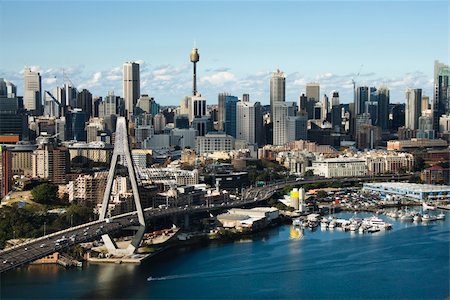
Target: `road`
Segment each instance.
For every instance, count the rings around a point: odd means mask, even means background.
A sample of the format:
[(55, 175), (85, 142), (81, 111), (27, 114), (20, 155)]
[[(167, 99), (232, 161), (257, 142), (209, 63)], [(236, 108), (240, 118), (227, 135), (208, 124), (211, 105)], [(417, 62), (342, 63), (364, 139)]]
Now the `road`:
[[(119, 230), (138, 225), (139, 224), (135, 211), (110, 218), (110, 222), (103, 220), (99, 220), (73, 227), (38, 238), (7, 249), (0, 252), (0, 273), (10, 270), (44, 257), (58, 251), (63, 251), (72, 246), (81, 243), (97, 240), (104, 234), (109, 234)], [(204, 212), (211, 212), (253, 204), (269, 199), (274, 193), (288, 185), (335, 181), (335, 179), (315, 178), (314, 179), (298, 181), (296, 180), (280, 180), (263, 187), (254, 187), (244, 190), (242, 199), (238, 199), (223, 205), (209, 207), (205, 206), (179, 207), (163, 209), (157, 208), (148, 208), (144, 209), (144, 213), (146, 221), (163, 217), (177, 215), (194, 214)], [(351, 178), (340, 180), (343, 181), (361, 181), (374, 179), (371, 177), (364, 177), (362, 178)]]

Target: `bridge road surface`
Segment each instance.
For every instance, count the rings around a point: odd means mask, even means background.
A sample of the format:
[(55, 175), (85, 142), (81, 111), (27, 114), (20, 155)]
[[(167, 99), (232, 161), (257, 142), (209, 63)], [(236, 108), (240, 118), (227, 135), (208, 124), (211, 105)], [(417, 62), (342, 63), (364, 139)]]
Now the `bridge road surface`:
[[(99, 239), (103, 234), (112, 233), (119, 230), (134, 226), (139, 225), (135, 211), (111, 217), (111, 222), (107, 223), (106, 220), (98, 220), (73, 227), (34, 239), (7, 249), (0, 252), (0, 273), (16, 268), (46, 256), (55, 252), (61, 252), (74, 245)], [(335, 181), (335, 179), (329, 179), (319, 178), (311, 180), (282, 180), (276, 181), (272, 184), (261, 187), (254, 187), (244, 190), (243, 199), (238, 199), (222, 205), (208, 207), (204, 206), (180, 207), (163, 209), (155, 208), (148, 208), (144, 209), (145, 220), (149, 220), (168, 216), (190, 214), (222, 210), (230, 208), (239, 207), (267, 200), (277, 191), (288, 185)], [(346, 178), (341, 181), (360, 181), (373, 179), (373, 177)], [(65, 238), (65, 241), (57, 243), (57, 241)]]

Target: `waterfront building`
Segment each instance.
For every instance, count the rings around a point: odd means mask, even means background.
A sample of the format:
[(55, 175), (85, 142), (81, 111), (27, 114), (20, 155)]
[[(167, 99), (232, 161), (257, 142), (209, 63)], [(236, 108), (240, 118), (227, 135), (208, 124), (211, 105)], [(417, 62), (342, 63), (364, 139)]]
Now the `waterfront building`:
[(395, 195), (410, 198), (416, 200), (425, 201), (425, 200), (450, 199), (450, 186), (442, 185), (417, 184), (415, 183), (390, 182), (379, 182), (375, 183), (363, 183), (363, 190), (372, 192), (376, 192), (380, 193), (382, 197), (386, 197), (388, 195)]
[(33, 115), (40, 115), (42, 112), (42, 104), (41, 100), (42, 96), (41, 87), (41, 77), (39, 72), (34, 72), (29, 68), (25, 68), (23, 73), (24, 79), (24, 99), (23, 97), (24, 104), (24, 108), (29, 111)]
[(185, 170), (171, 167), (165, 168), (152, 168), (139, 168), (138, 171), (139, 177), (142, 181), (153, 184), (167, 182), (169, 186), (170, 183), (175, 184), (179, 186), (190, 185), (194, 185), (199, 184), (199, 174), (197, 169), (191, 170)]
[(357, 177), (366, 176), (367, 172), (366, 163), (364, 159), (357, 158), (341, 157), (336, 158), (322, 158), (316, 161), (312, 162), (312, 169), (315, 175), (322, 176), (326, 178), (345, 177)]
[(449, 185), (450, 183), (450, 168), (442, 168), (444, 167), (438, 165), (434, 165), (434, 166), (428, 168), (422, 171), (420, 177), (422, 182), (426, 184), (431, 184), (435, 185), (440, 184), (444, 184)]
[(368, 175), (397, 174), (403, 172), (409, 172), (413, 171), (415, 161), (413, 154), (402, 152), (380, 151), (369, 151), (360, 156), (366, 160)]
[(422, 93), (422, 89), (407, 89), (406, 94), (405, 118), (405, 127), (412, 130), (417, 130), (419, 125), (419, 118), (421, 115), (421, 107)]
[(285, 102), (285, 96), (286, 78), (283, 72), (278, 69), (277, 68), (276, 72), (273, 72), (270, 81), (270, 117), (273, 122), (273, 110), (275, 103), (280, 102)]
[(127, 62), (123, 64), (123, 97), (125, 104), (126, 115), (129, 121), (131, 121), (134, 114), (137, 101), (140, 95), (140, 75), (139, 64), (134, 62)]
[(234, 149), (234, 139), (233, 137), (222, 132), (215, 133), (208, 133), (203, 136), (198, 136), (196, 142), (196, 152), (200, 155), (207, 153), (212, 153), (218, 151), (223, 151), (228, 152)]

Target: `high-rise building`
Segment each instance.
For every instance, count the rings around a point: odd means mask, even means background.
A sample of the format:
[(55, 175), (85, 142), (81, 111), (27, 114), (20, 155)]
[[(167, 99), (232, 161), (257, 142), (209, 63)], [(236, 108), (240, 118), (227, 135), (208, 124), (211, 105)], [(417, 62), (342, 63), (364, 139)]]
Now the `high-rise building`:
[(308, 100), (308, 101), (319, 102), (320, 100), (320, 84), (318, 83), (307, 83), (306, 86), (306, 96)]
[(407, 89), (406, 94), (405, 118), (405, 127), (412, 130), (417, 130), (419, 125), (419, 118), (421, 114), (422, 89)]
[(263, 122), (262, 110), (260, 102), (255, 102), (241, 101), (237, 103), (237, 113), (236, 120), (237, 126), (236, 139), (243, 140), (247, 141), (250, 144), (257, 144), (258, 146), (262, 145), (263, 129), (262, 130)]
[(61, 115), (60, 116), (61, 110), (61, 105), (59, 101), (48, 91), (44, 91), (44, 116), (51, 117), (59, 118)]
[(298, 105), (300, 113), (301, 112), (307, 112), (308, 110), (308, 106), (307, 108), (308, 102), (308, 100), (305, 94), (303, 92), (299, 97), (299, 101)]
[(242, 99), (243, 102), (249, 102), (250, 100), (250, 95), (245, 93), (244, 92)]
[(12, 158), (11, 151), (0, 145), (0, 201), (7, 195), (12, 188), (12, 174)]
[(0, 78), (0, 98), (15, 98), (17, 95), (17, 88), (14, 84), (9, 81), (5, 80), (2, 78)]
[(126, 115), (129, 121), (131, 121), (134, 114), (137, 101), (140, 96), (140, 77), (139, 64), (134, 62), (127, 62), (123, 64), (123, 99), (124, 97)]
[(288, 142), (288, 127), (287, 123), (288, 117), (296, 115), (297, 109), (295, 102), (274, 102), (273, 111), (273, 145), (283, 145)]
[(75, 109), (66, 114), (66, 139), (70, 140), (81, 141), (87, 141), (86, 126), (86, 116), (85, 112), (84, 112), (79, 109)]
[(295, 116), (291, 116), (287, 117), (287, 137), (288, 141), (307, 140), (307, 121), (308, 123), (307, 114), (300, 111), (299, 115)]
[(83, 89), (82, 91), (78, 93), (77, 98), (77, 108), (79, 108), (86, 113), (86, 120), (89, 120), (92, 115), (93, 117), (93, 108), (92, 95), (87, 89)]
[(188, 97), (189, 101), (188, 103), (189, 115), (189, 120), (192, 124), (193, 119), (196, 118), (202, 117), (206, 115), (206, 98), (202, 97), (201, 93), (197, 93), (197, 95)]
[(433, 128), (437, 133), (439, 130), (439, 118), (444, 115), (450, 115), (450, 88), (449, 84), (450, 70), (449, 66), (439, 62), (435, 60), (434, 73), (434, 85), (435, 91), (433, 105), (432, 107), (433, 111)]
[(423, 112), (429, 110), (429, 97), (425, 95), (423, 95), (422, 98), (421, 107), (421, 111)]
[(322, 111), (321, 120), (323, 120), (323, 121), (327, 119), (327, 117), (329, 110), (329, 99), (327, 95), (325, 93), (322, 98)]
[(339, 94), (337, 91), (333, 91), (332, 94), (331, 105), (332, 103), (331, 114), (331, 120), (333, 130), (338, 133), (341, 132), (342, 122), (342, 107), (339, 100)]
[(283, 72), (278, 69), (277, 70), (277, 71), (273, 73), (271, 78), (270, 81), (270, 113), (272, 121), (273, 119), (273, 108), (275, 103), (278, 102), (285, 102), (285, 84), (286, 78)]
[(109, 91), (103, 102), (100, 103), (99, 108), (99, 117), (105, 118), (104, 117), (117, 114), (117, 105), (116, 100), (117, 102), (116, 96), (115, 96), (113, 91)]
[(24, 68), (24, 108), (28, 110), (31, 114), (35, 115), (39, 115), (42, 113), (41, 86), (41, 77), (38, 72), (34, 72), (29, 68)]
[(12, 98), (0, 98), (0, 135), (18, 135), (21, 140), (27, 135), (27, 120), (26, 116), (23, 111), (23, 107), (20, 106), (19, 99), (16, 97)]
[(376, 125), (380, 127), (382, 131), (384, 131), (388, 130), (389, 126), (389, 107), (390, 97), (389, 90), (386, 86), (381, 86), (377, 91), (377, 121)]
[(236, 96), (226, 95), (225, 98), (225, 130), (226, 134), (230, 135), (236, 138), (236, 127), (237, 127), (236, 123), (237, 107), (238, 99)]
[(218, 131), (225, 131), (226, 108), (226, 97), (231, 95), (227, 93), (219, 93), (218, 98)]

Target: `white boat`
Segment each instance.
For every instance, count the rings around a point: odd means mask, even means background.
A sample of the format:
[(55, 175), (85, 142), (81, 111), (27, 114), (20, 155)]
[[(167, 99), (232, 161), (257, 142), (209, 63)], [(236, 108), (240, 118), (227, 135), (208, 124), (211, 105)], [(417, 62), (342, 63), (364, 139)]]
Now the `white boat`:
[(445, 214), (443, 213), (441, 213), (437, 215), (436, 218), (438, 220), (444, 220), (445, 218)]
[(425, 202), (422, 203), (423, 209), (424, 210), (434, 210), (437, 208), (434, 206), (430, 205)]
[(363, 223), (369, 227), (373, 227), (377, 228), (381, 230), (387, 229), (391, 229), (392, 228), (392, 224), (385, 222), (381, 219), (375, 216), (372, 217), (368, 218), (367, 218), (363, 220)]
[(430, 220), (430, 215), (426, 213), (422, 216), (422, 221), (425, 222), (431, 221)]
[(328, 220), (324, 218), (323, 218), (320, 224), (321, 228), (324, 229), (328, 228)]
[(352, 231), (356, 231), (360, 226), (358, 223), (354, 222), (352, 222), (349, 226), (349, 230)]
[(413, 221), (416, 222), (421, 222), (422, 220), (422, 218), (420, 214), (416, 214), (415, 216), (414, 214)]
[(292, 222), (293, 226), (300, 226), (302, 225), (302, 221), (298, 218), (295, 219), (294, 218)]
[(328, 228), (330, 229), (334, 229), (336, 226), (336, 222), (337, 221), (333, 220), (329, 223)]
[(401, 221), (405, 221), (412, 222), (413, 220), (413, 215), (412, 215), (408, 213), (404, 213), (401, 217), (401, 219), (400, 217)]

